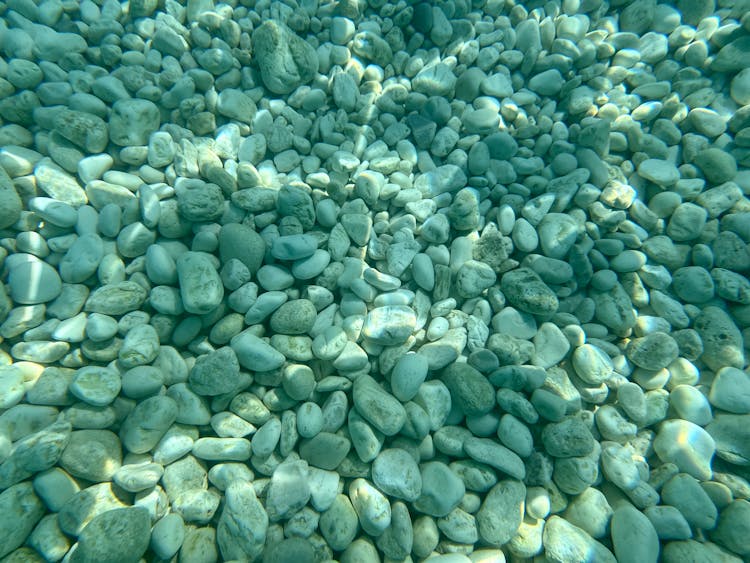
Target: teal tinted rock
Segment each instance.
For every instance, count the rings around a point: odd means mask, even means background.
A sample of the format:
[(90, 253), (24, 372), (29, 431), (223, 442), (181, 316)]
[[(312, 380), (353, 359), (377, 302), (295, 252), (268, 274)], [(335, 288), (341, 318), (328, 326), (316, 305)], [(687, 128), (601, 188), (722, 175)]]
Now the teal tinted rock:
[(281, 366), (285, 361), (285, 357), (266, 342), (249, 332), (245, 331), (232, 338), (230, 342), (230, 346), (236, 354), (240, 364), (247, 369), (255, 371), (271, 371)]
[(360, 415), (381, 432), (388, 436), (395, 435), (404, 426), (406, 415), (404, 408), (398, 400), (383, 389), (372, 377), (364, 375), (356, 379), (353, 388), (353, 402)]
[(500, 482), (489, 491), (476, 515), (479, 537), (488, 544), (499, 547), (506, 543), (515, 536), (522, 522), (523, 514), (523, 507), (526, 495), (526, 488), (522, 482), (513, 480), (505, 480)]
[(297, 35), (283, 23), (273, 20), (268, 20), (254, 31), (252, 36), (254, 52), (254, 56), (260, 69), (263, 82), (268, 89), (275, 94), (287, 94), (300, 85), (308, 82), (314, 77), (318, 70), (318, 58), (313, 47)]
[(71, 283), (80, 283), (86, 280), (96, 272), (103, 257), (103, 246), (101, 238), (97, 234), (90, 233), (80, 237), (71, 247), (63, 258), (59, 266), (60, 274), (64, 282)]
[(189, 251), (183, 254), (177, 259), (177, 269), (183, 305), (187, 312), (195, 314), (204, 314), (213, 310), (220, 304), (224, 294), (224, 288), (220, 277), (208, 255), (202, 253)]
[(45, 506), (35, 492), (30, 482), (23, 482), (12, 486), (0, 493), (0, 510), (3, 526), (0, 526), (0, 557), (4, 557), (23, 544), (28, 536), (45, 513)]
[(128, 554), (130, 560), (138, 560), (145, 552), (149, 545), (150, 533), (150, 519), (148, 510), (142, 507), (115, 508), (93, 518), (80, 534), (78, 538), (77, 548), (70, 559), (71, 563), (84, 563), (90, 561), (99, 561), (110, 559), (114, 553)]
[(10, 297), (18, 304), (30, 305), (44, 303), (51, 301), (60, 295), (62, 288), (62, 282), (59, 275), (55, 269), (45, 262), (34, 259), (13, 266), (10, 271), (8, 281), (10, 292)]
[(494, 389), (485, 376), (471, 366), (465, 363), (454, 363), (444, 370), (441, 379), (451, 393), (452, 403), (458, 407), (466, 416), (476, 416), (488, 413), (495, 405), (495, 393)]
[(612, 518), (612, 536), (614, 551), (619, 563), (642, 563), (656, 563), (659, 556), (659, 539), (653, 525), (647, 517), (632, 505), (624, 505), (616, 510)]
[(266, 247), (263, 238), (253, 229), (245, 225), (237, 223), (230, 223), (222, 227), (219, 236), (219, 253), (223, 264), (233, 258), (238, 259), (246, 265), (252, 275), (255, 275), (262, 263), (264, 258)]
[(118, 100), (113, 105), (109, 120), (109, 135), (112, 142), (120, 146), (128, 146), (147, 145), (150, 134), (159, 129), (161, 122), (161, 115), (158, 107), (152, 102), (147, 100), (131, 98)]

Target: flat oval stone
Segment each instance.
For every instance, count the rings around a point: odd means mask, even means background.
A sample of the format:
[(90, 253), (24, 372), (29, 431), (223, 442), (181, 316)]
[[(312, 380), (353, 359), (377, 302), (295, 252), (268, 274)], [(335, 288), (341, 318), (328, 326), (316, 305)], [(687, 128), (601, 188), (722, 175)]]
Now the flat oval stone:
[(159, 395), (147, 399), (137, 405), (124, 421), (120, 430), (120, 437), (125, 448), (132, 453), (145, 453), (154, 448), (177, 418), (178, 410), (177, 403), (170, 397)]
[(122, 461), (122, 452), (120, 442), (116, 434), (108, 430), (87, 429), (72, 432), (67, 446), (63, 452), (60, 461), (60, 466), (72, 476), (93, 482), (99, 482), (110, 481), (116, 471), (120, 468)]
[(413, 504), (414, 508), (420, 512), (435, 517), (444, 517), (459, 504), (466, 491), (463, 481), (444, 463), (437, 461), (431, 461), (421, 465), (422, 489), (420, 496)]
[(355, 380), (353, 387), (353, 402), (360, 415), (385, 435), (390, 436), (397, 434), (406, 421), (406, 414), (404, 408), (398, 400), (387, 392), (370, 376), (362, 375)]
[(630, 505), (624, 505), (616, 510), (612, 517), (611, 530), (615, 554), (619, 562), (645, 562), (656, 563), (659, 555), (659, 539), (652, 523), (642, 512)]
[(199, 315), (209, 313), (219, 305), (224, 295), (224, 287), (219, 274), (208, 256), (203, 253), (189, 251), (181, 255), (177, 261), (177, 269), (183, 305), (187, 312)]
[(515, 536), (522, 522), (524, 501), (526, 497), (526, 488), (522, 482), (511, 480), (504, 480), (495, 485), (487, 494), (476, 516), (479, 537), (488, 544), (499, 547)]
[(108, 284), (100, 287), (93, 291), (85, 303), (85, 308), (86, 312), (99, 313), (106, 315), (121, 315), (133, 311), (138, 310), (145, 301), (148, 295), (147, 290), (138, 283), (130, 281), (124, 281), (118, 283)]
[(234, 351), (240, 364), (247, 369), (255, 371), (270, 371), (280, 367), (285, 361), (285, 357), (262, 339), (247, 331), (243, 331), (231, 339), (230, 346)]
[(691, 475), (697, 479), (708, 480), (712, 477), (711, 461), (716, 449), (715, 441), (708, 432), (699, 426), (687, 421), (675, 419), (663, 422), (653, 443), (654, 450), (662, 461), (674, 463), (682, 471)]
[(491, 466), (517, 479), (524, 479), (526, 474), (524, 463), (519, 456), (507, 448), (490, 439), (484, 438), (471, 437), (465, 441), (464, 448), (466, 452), (472, 459)]
[(420, 386), (425, 380), (427, 376), (429, 367), (427, 359), (421, 354), (410, 353), (403, 356), (398, 360), (391, 374), (391, 386), (394, 396), (401, 401), (408, 401), (415, 397)]
[(413, 310), (406, 306), (393, 305), (389, 306), (378, 307), (370, 311), (365, 319), (362, 331), (363, 336), (374, 343), (389, 346), (403, 344), (409, 337), (416, 326), (416, 316)]
[(312, 256), (317, 249), (318, 245), (316, 237), (311, 235), (299, 234), (289, 235), (281, 236), (274, 240), (271, 246), (271, 255), (278, 260), (298, 260)]
[(365, 532), (374, 536), (380, 536), (391, 523), (391, 508), (388, 499), (379, 491), (364, 479), (358, 478), (351, 483), (349, 489), (349, 496), (353, 506), (359, 517), (360, 524)]
[(631, 340), (626, 349), (626, 355), (630, 361), (642, 368), (655, 371), (666, 367), (676, 359), (679, 353), (678, 345), (674, 339), (666, 333), (657, 331), (640, 338), (635, 338)]
[(121, 387), (121, 379), (119, 374), (115, 370), (102, 366), (86, 366), (78, 369), (70, 385), (70, 392), (81, 400), (91, 405), (100, 407), (108, 405), (116, 398), (120, 391)]
[(8, 279), (11, 298), (18, 304), (30, 305), (49, 302), (59, 296), (62, 290), (62, 282), (56, 270), (45, 262), (34, 259), (18, 263), (11, 268)]
[(421, 475), (417, 464), (412, 455), (400, 448), (392, 448), (381, 451), (375, 459), (372, 466), (372, 475), (375, 485), (382, 491), (388, 495), (411, 502), (417, 499), (421, 493), (422, 485)]
[(441, 379), (451, 393), (452, 401), (466, 416), (477, 416), (485, 414), (491, 411), (495, 405), (495, 391), (485, 376), (471, 366), (465, 363), (454, 363), (444, 370)]
[(275, 333), (293, 335), (303, 334), (308, 333), (313, 326), (318, 312), (312, 302), (306, 299), (296, 299), (282, 304), (271, 316), (270, 321), (271, 328)]
[(147, 550), (149, 543), (151, 522), (148, 510), (142, 507), (127, 507), (114, 509), (100, 514), (92, 519), (78, 537), (77, 549), (72, 560), (83, 561), (101, 561), (110, 558), (113, 553), (127, 554), (135, 560), (139, 559)]

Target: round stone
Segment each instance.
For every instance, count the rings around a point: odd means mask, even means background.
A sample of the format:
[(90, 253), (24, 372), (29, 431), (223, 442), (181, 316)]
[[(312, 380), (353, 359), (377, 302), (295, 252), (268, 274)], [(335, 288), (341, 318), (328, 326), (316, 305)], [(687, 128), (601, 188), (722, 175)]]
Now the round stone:
[(652, 523), (643, 513), (631, 505), (624, 505), (614, 512), (611, 525), (613, 546), (618, 562), (650, 562), (657, 563), (659, 556), (659, 539)]
[(116, 434), (108, 430), (79, 430), (71, 433), (68, 445), (62, 453), (60, 460), (61, 467), (74, 477), (93, 482), (99, 482), (110, 481), (115, 473), (119, 470), (122, 462), (122, 454), (120, 442)]
[(697, 479), (706, 480), (712, 476), (711, 463), (716, 447), (713, 439), (709, 433), (699, 426), (687, 421), (674, 419), (663, 422), (653, 444), (654, 450), (662, 461), (674, 463), (681, 470), (693, 476)]
[(17, 304), (30, 305), (49, 302), (59, 296), (62, 290), (62, 282), (58, 273), (51, 265), (36, 259), (30, 259), (12, 266), (8, 278), (8, 283), (11, 297)]
[(638, 366), (645, 369), (653, 371), (665, 368), (670, 364), (678, 357), (679, 351), (676, 341), (669, 335), (663, 332), (657, 331), (640, 338), (635, 338), (631, 340), (626, 349), (626, 354), (629, 360)]
[(709, 400), (713, 406), (726, 411), (737, 414), (746, 414), (750, 413), (750, 376), (745, 372), (737, 368), (731, 367), (724, 367), (718, 371), (712, 383), (709, 395)]
[(412, 455), (403, 449), (393, 448), (381, 451), (375, 459), (372, 465), (372, 475), (375, 485), (385, 494), (411, 502), (416, 500), (420, 495), (422, 488), (422, 479), (419, 468)]
[(70, 561), (100, 561), (108, 559), (115, 553), (123, 554), (127, 553), (133, 560), (139, 559), (148, 548), (151, 529), (151, 524), (148, 510), (142, 507), (126, 507), (113, 509), (102, 513), (92, 519), (78, 536), (77, 548)]
[(283, 334), (295, 335), (308, 333), (314, 325), (317, 314), (317, 310), (312, 302), (306, 299), (296, 299), (283, 304), (271, 315), (270, 322), (271, 329), (276, 333)]
[(452, 403), (460, 409), (466, 416), (478, 416), (490, 412), (495, 405), (494, 389), (485, 376), (466, 363), (455, 363), (444, 370), (441, 379), (451, 393)]
[(412, 333), (416, 325), (416, 316), (413, 310), (407, 306), (397, 305), (393, 305), (374, 308), (368, 313), (362, 328), (362, 335), (369, 340), (377, 344), (388, 346), (403, 344)]

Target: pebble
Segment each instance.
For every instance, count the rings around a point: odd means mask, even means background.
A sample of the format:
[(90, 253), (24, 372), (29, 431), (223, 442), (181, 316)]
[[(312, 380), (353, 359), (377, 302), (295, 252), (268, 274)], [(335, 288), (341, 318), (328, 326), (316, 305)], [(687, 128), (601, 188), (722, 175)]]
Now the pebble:
[(688, 522), (679, 510), (672, 506), (664, 505), (662, 506), (650, 506), (645, 509), (644, 513), (651, 522), (660, 540), (684, 540), (692, 538), (692, 531)]
[(176, 264), (183, 306), (187, 312), (195, 314), (203, 314), (208, 313), (217, 307), (224, 296), (224, 288), (220, 277), (214, 265), (206, 254), (196, 252), (186, 252), (177, 259)]
[(634, 506), (624, 505), (616, 510), (613, 515), (611, 524), (612, 530), (612, 539), (615, 556), (619, 562), (628, 561), (641, 561), (654, 562), (658, 561), (660, 548), (657, 534), (650, 520)]
[(518, 268), (503, 275), (500, 282), (501, 289), (510, 303), (519, 310), (534, 315), (549, 315), (557, 311), (559, 304), (557, 297), (533, 270), (526, 268)]
[(414, 398), (418, 392), (421, 385), (425, 380), (428, 374), (428, 361), (423, 355), (411, 353), (400, 357), (393, 369), (390, 381), (393, 395), (400, 401), (408, 401)]
[(109, 557), (113, 553), (126, 553), (131, 554), (133, 558), (140, 558), (148, 549), (150, 534), (150, 521), (148, 511), (141, 507), (128, 507), (124, 508), (116, 508), (98, 515), (91, 520), (82, 531), (78, 537), (78, 543), (74, 546), (71, 559), (83, 561), (98, 560)]
[(391, 507), (385, 496), (377, 489), (365, 479), (359, 478), (351, 482), (348, 492), (351, 503), (358, 516), (360, 524), (364, 532), (374, 537), (380, 536), (391, 523)]
[(466, 416), (478, 416), (488, 413), (495, 406), (494, 389), (487, 379), (478, 371), (466, 363), (455, 363), (444, 370), (441, 379), (451, 393), (452, 404), (459, 408)]
[(400, 402), (388, 393), (370, 376), (364, 375), (356, 379), (353, 386), (353, 403), (360, 415), (377, 429), (387, 436), (396, 435), (406, 422), (406, 413)]
[(663, 422), (653, 443), (654, 450), (662, 461), (675, 463), (679, 469), (691, 475), (697, 479), (706, 480), (712, 476), (711, 461), (716, 448), (714, 440), (707, 431), (693, 423), (683, 420), (674, 419)]
[(488, 492), (476, 516), (476, 520), (479, 536), (483, 542), (496, 547), (502, 546), (514, 537), (521, 524), (523, 515), (523, 506), (526, 495), (526, 488), (522, 482), (513, 480), (505, 480), (498, 483)]
[(588, 487), (580, 494), (571, 500), (563, 514), (567, 522), (583, 530), (593, 538), (602, 538), (609, 533), (611, 517), (614, 512), (607, 499), (601, 491), (592, 487)]
[(712, 539), (720, 545), (741, 556), (746, 557), (750, 554), (750, 550), (747, 545), (745, 540), (750, 522), (750, 502), (744, 499), (737, 499), (722, 510), (717, 524), (716, 529), (712, 535)]
[(243, 331), (231, 339), (230, 344), (230, 348), (234, 351), (241, 366), (254, 371), (264, 372), (273, 370), (279, 368), (285, 361), (284, 356), (263, 340), (248, 331)]
[(510, 450), (490, 439), (471, 437), (464, 442), (464, 450), (472, 459), (488, 465), (497, 469), (517, 479), (524, 479), (526, 474), (524, 464), (520, 457)]
[(737, 414), (746, 414), (750, 413), (750, 376), (742, 370), (732, 367), (724, 367), (719, 370), (713, 380), (708, 397), (711, 405), (722, 410)]
[(120, 430), (120, 436), (123, 446), (133, 453), (146, 453), (156, 445), (166, 432), (177, 417), (177, 403), (171, 398), (164, 396), (154, 396), (146, 399), (137, 405), (124, 421)]
[(560, 422), (548, 424), (542, 431), (542, 441), (547, 452), (554, 457), (560, 458), (585, 456), (590, 453), (594, 447), (594, 439), (585, 423), (579, 418), (570, 415)]
[(17, 264), (11, 268), (8, 277), (8, 281), (10, 297), (18, 304), (31, 305), (50, 302), (59, 296), (62, 290), (62, 281), (59, 274), (52, 266), (29, 255), (29, 259)]
[(300, 85), (308, 82), (316, 75), (318, 68), (318, 59), (313, 48), (285, 25), (277, 21), (267, 21), (253, 32), (253, 40), (255, 56), (258, 60), (258, 64), (263, 82), (268, 89), (275, 94), (287, 94)]
[(420, 469), (422, 478), (422, 490), (420, 496), (413, 504), (414, 508), (420, 512), (436, 517), (443, 517), (450, 513), (460, 502), (466, 491), (463, 481), (444, 463), (437, 461), (430, 461), (421, 465)]
[(406, 450), (396, 448), (382, 450), (375, 458), (372, 465), (372, 476), (374, 484), (385, 494), (411, 502), (416, 500), (420, 495), (422, 487), (422, 480), (419, 468), (415, 460)]
[(247, 481), (237, 481), (229, 485), (225, 491), (225, 502), (216, 529), (216, 542), (223, 558), (227, 560), (236, 559), (256, 559), (262, 554), (266, 539), (269, 521), (266, 511), (256, 495), (253, 485)]
[(553, 515), (547, 521), (543, 535), (543, 544), (546, 557), (553, 561), (584, 560), (588, 558), (598, 561), (615, 563), (617, 559), (606, 547), (594, 539), (582, 529), (568, 522), (559, 516)]
[(121, 467), (122, 457), (120, 441), (114, 433), (107, 430), (80, 430), (71, 433), (68, 444), (60, 459), (60, 465), (72, 476), (94, 482), (101, 482), (111, 480), (115, 472)]
[(718, 515), (716, 507), (696, 479), (686, 473), (679, 473), (670, 479), (662, 488), (661, 492), (664, 504), (673, 506), (679, 510), (690, 525), (702, 529), (711, 529), (715, 526)]

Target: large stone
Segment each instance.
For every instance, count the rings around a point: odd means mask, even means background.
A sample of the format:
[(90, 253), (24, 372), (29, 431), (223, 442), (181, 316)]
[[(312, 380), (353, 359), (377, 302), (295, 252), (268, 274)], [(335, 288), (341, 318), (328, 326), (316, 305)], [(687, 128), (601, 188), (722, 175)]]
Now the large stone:
[(112, 142), (120, 146), (130, 146), (147, 145), (150, 134), (159, 129), (161, 122), (161, 115), (158, 107), (152, 102), (148, 100), (132, 98), (115, 101), (109, 119), (109, 135)]
[(571, 561), (594, 561), (604, 563), (617, 563), (615, 556), (603, 545), (594, 539), (582, 529), (568, 522), (559, 516), (553, 515), (547, 521), (544, 530), (542, 539), (546, 558), (551, 562), (558, 563), (567, 563)]
[(45, 513), (45, 508), (42, 502), (36, 494), (30, 482), (24, 482), (12, 486), (0, 493), (0, 557), (4, 557), (23, 544), (28, 536)]
[(264, 240), (257, 232), (247, 225), (236, 223), (223, 225), (219, 233), (219, 254), (223, 265), (233, 258), (239, 259), (248, 269), (253, 277), (262, 265), (266, 249)]
[(72, 563), (86, 563), (97, 561), (137, 562), (147, 549), (149, 544), (151, 523), (148, 510), (142, 507), (127, 507), (114, 509), (98, 515), (85, 527), (78, 538), (78, 542), (68, 560)]
[(261, 71), (261, 76), (266, 87), (274, 94), (287, 94), (302, 84), (309, 82), (318, 72), (318, 57), (313, 47), (297, 35), (283, 23), (275, 20), (268, 20), (254, 31), (252, 36), (254, 52), (254, 56)]
[(614, 551), (619, 563), (656, 563), (659, 556), (659, 539), (653, 525), (643, 513), (631, 505), (624, 505), (616, 510), (612, 518), (611, 529)]
[(506, 480), (498, 483), (488, 492), (476, 516), (477, 524), (480, 538), (485, 542), (496, 547), (500, 547), (514, 537), (521, 524), (523, 517), (523, 510), (526, 494), (526, 488), (522, 482), (513, 480)]
[(361, 416), (386, 436), (396, 435), (406, 422), (406, 413), (401, 403), (384, 389), (371, 377), (367, 375), (362, 375), (356, 379), (353, 388), (353, 402)]
[(674, 419), (663, 422), (653, 444), (654, 450), (662, 461), (674, 463), (682, 471), (691, 475), (697, 479), (704, 480), (710, 479), (712, 474), (711, 463), (715, 450), (715, 443), (711, 435), (701, 427), (687, 421)]
[(187, 312), (200, 315), (211, 312), (220, 304), (224, 294), (224, 288), (220, 276), (210, 258), (206, 253), (189, 251), (182, 254), (177, 261), (177, 269), (183, 306)]
[(485, 376), (468, 364), (456, 362), (445, 369), (441, 379), (451, 393), (452, 403), (458, 407), (466, 416), (480, 416), (490, 412), (495, 405), (495, 393), (494, 389)]
[(5, 229), (11, 226), (19, 219), (22, 208), (22, 202), (13, 184), (11, 179), (2, 167), (0, 167), (0, 229)]
[(403, 344), (410, 336), (416, 325), (416, 316), (413, 310), (407, 306), (397, 305), (392, 305), (374, 308), (368, 313), (362, 331), (363, 336), (375, 343), (388, 346)]
[(263, 506), (257, 497), (252, 483), (245, 481), (235, 481), (226, 489), (224, 506), (217, 527), (216, 540), (224, 560), (230, 560), (234, 559), (254, 561), (262, 554), (265, 543), (268, 526), (268, 517)]

